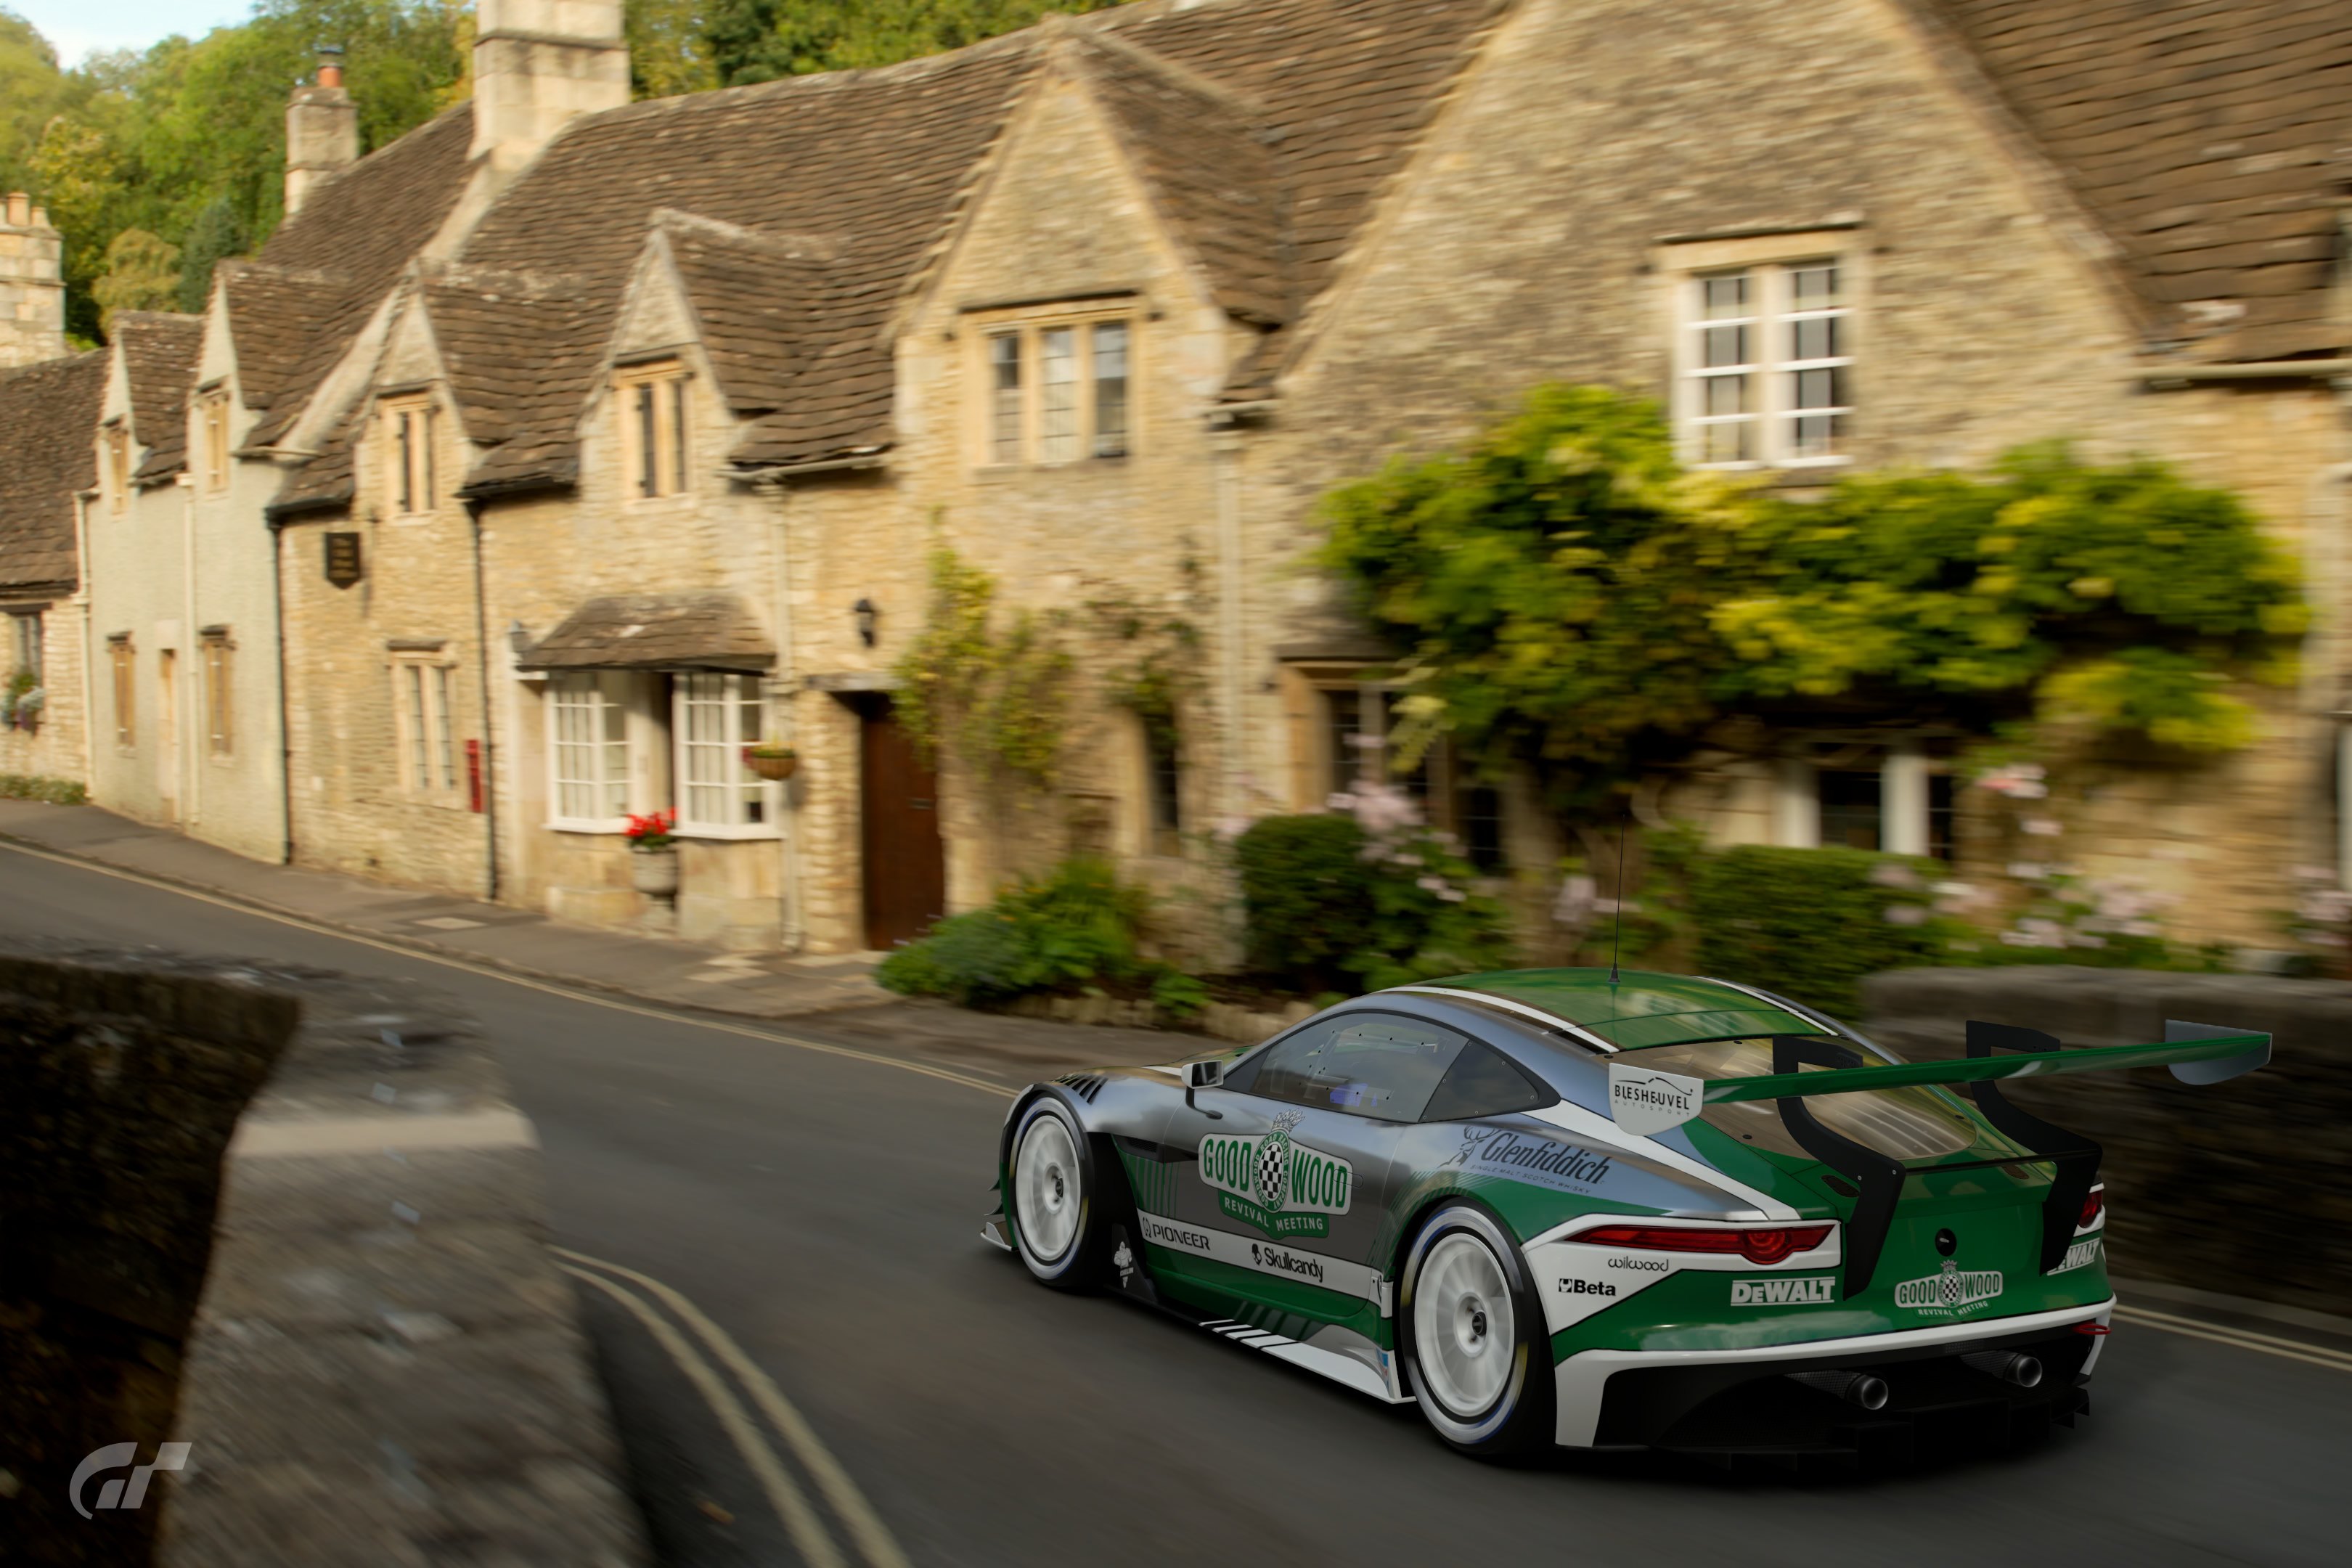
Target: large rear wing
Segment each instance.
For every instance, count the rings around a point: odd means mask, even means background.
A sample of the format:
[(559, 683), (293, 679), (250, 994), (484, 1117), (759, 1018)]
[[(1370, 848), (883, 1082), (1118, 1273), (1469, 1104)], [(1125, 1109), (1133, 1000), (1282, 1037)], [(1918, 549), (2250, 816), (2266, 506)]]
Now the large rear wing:
[(2089, 1140), (2054, 1126), (2010, 1103), (1997, 1086), (2001, 1079), (2163, 1065), (2181, 1082), (2201, 1086), (2224, 1081), (2265, 1065), (2272, 1056), (2270, 1034), (2168, 1020), (2164, 1042), (2067, 1050), (2051, 1035), (2021, 1027), (1969, 1021), (1965, 1058), (1954, 1060), (1865, 1066), (1860, 1053), (1818, 1036), (1773, 1036), (1773, 1073), (1709, 1080), (1646, 1068), (1622, 1056), (1609, 1062), (1611, 1113), (1625, 1131), (1641, 1135), (1664, 1131), (1694, 1119), (1708, 1105), (1769, 1100), (1780, 1100), (1783, 1123), (1808, 1154), (1859, 1183), (1860, 1194), (1847, 1224), (1845, 1282), (1849, 1297), (1866, 1287), (1910, 1167), (1824, 1126), (1805, 1105), (1805, 1100), (1824, 1095), (1932, 1085), (1969, 1085), (1980, 1113), (1999, 1131), (2032, 1152), (2028, 1156), (1936, 1163), (1920, 1169), (1942, 1172), (1981, 1166), (2042, 1163), (2054, 1166), (2052, 1188), (2044, 1201), (2042, 1268), (2055, 1268), (2072, 1239), (2075, 1219), (2095, 1180), (2103, 1151)]

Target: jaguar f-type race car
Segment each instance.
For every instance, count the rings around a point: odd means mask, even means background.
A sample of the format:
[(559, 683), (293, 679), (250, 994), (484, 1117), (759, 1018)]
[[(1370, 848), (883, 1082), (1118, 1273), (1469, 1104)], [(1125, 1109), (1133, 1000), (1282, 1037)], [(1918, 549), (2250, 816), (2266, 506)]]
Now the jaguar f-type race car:
[(2189, 1084), (2218, 1083), (2268, 1061), (2269, 1036), (2174, 1022), (2162, 1043), (2073, 1050), (2033, 1030), (1970, 1022), (1961, 1059), (1905, 1063), (1811, 1007), (1741, 984), (1665, 974), (1552, 969), (1465, 976), (1380, 992), (1332, 1007), (1260, 1045), (1184, 1064), (1076, 1072), (1018, 1096), (1001, 1137), (998, 1211), (983, 1228), (1046, 1286), (1117, 1290), (1389, 1403), (1413, 1403), (1444, 1439), (1472, 1454), (1498, 1455), (1545, 1443), (1588, 1448), (1653, 1447), (1719, 1457), (1822, 1454), (1900, 1463), (1922, 1436), (1975, 1446), (2017, 1441), (2081, 1414), (2114, 1306), (2103, 1249), (2106, 1218), (2098, 1146), (2018, 1108), (1999, 1087), (2007, 1079), (2164, 1063)]

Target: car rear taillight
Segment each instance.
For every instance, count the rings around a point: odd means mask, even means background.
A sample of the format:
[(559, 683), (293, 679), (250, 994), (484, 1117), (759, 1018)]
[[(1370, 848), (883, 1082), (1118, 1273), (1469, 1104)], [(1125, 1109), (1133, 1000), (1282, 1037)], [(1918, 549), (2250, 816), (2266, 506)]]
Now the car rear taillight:
[(2104, 1211), (2104, 1188), (2094, 1188), (2084, 1200), (2076, 1224), (2076, 1230), (2088, 1228), (2097, 1222)]
[(1650, 1250), (1738, 1256), (1757, 1264), (1773, 1264), (1819, 1247), (1833, 1229), (1831, 1225), (1736, 1228), (1708, 1228), (1614, 1224), (1590, 1229), (1569, 1239), (1580, 1243)]

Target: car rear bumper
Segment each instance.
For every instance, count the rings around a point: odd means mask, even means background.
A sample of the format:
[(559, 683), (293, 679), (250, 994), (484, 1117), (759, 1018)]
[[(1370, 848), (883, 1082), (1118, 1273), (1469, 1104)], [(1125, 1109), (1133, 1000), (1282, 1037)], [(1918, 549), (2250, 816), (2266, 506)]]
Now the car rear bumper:
[[(1571, 1356), (1555, 1366), (1559, 1445), (1576, 1447), (1662, 1447), (1694, 1452), (1851, 1451), (1888, 1436), (1886, 1427), (1955, 1424), (1989, 1434), (2067, 1420), (2087, 1403), (2079, 1387), (2095, 1362), (2102, 1339), (2076, 1332), (2078, 1324), (2106, 1325), (2116, 1303), (2103, 1303), (1970, 1323), (1749, 1349), (1659, 1352), (1592, 1350)], [(1864, 1367), (1886, 1380), (1895, 1394), (1886, 1409), (1869, 1413), (1786, 1380), (1787, 1373)], [(1958, 1355), (1994, 1348), (2028, 1351), (2045, 1363), (2042, 1384), (2023, 1390), (1959, 1365)]]

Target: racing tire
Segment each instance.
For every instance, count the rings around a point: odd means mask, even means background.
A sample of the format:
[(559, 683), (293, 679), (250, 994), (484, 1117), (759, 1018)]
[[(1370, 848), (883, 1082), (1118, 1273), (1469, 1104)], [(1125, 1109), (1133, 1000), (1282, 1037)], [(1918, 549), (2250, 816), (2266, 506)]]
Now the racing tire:
[(1073, 1290), (1097, 1286), (1107, 1275), (1110, 1229), (1105, 1189), (1093, 1144), (1072, 1110), (1050, 1092), (1034, 1098), (1018, 1115), (1008, 1145), (1005, 1177), (1006, 1211), (1020, 1258), (1033, 1278), (1050, 1288)]
[(1500, 1222), (1481, 1205), (1456, 1200), (1436, 1209), (1416, 1233), (1401, 1269), (1396, 1320), (1408, 1383), (1424, 1418), (1440, 1437), (1458, 1450), (1483, 1458), (1510, 1458), (1549, 1446), (1554, 1437), (1554, 1390), (1549, 1336), (1540, 1301), (1518, 1247)]

